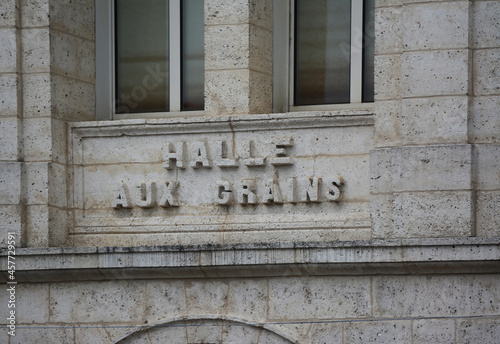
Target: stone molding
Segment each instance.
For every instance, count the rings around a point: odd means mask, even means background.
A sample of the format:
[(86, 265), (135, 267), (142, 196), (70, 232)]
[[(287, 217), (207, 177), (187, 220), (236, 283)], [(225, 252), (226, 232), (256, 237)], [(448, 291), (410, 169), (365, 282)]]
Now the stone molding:
[[(500, 238), (440, 238), (438, 239), (406, 239), (312, 243), (307, 242), (299, 243), (286, 242), (271, 244), (256, 243), (231, 245), (227, 244), (214, 245), (132, 247), (77, 247), (55, 248), (17, 248), (16, 253), (16, 280), (21, 283), (30, 282), (93, 280), (204, 278), (268, 277), (344, 275), (443, 274), (466, 273), (500, 273)], [(7, 249), (1, 249), (0, 254), (2, 273), (0, 278), (3, 282), (7, 281)]]

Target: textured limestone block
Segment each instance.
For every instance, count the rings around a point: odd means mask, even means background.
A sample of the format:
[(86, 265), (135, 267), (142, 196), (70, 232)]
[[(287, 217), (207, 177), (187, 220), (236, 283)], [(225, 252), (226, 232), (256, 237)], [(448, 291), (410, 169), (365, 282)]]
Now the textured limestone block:
[(94, 0), (69, 1), (65, 0), (51, 0), (50, 5), (50, 10), (51, 26), (56, 30), (73, 34), (87, 39), (94, 40), (95, 34), (94, 21), (95, 23), (94, 10)]
[(228, 283), (224, 281), (215, 281), (198, 281), (186, 282), (185, 288), (187, 309), (193, 314), (201, 313), (202, 314), (220, 314), (221, 312), (225, 312), (225, 307), (227, 303), (228, 291)]
[(65, 328), (59, 324), (47, 323), (43, 325), (51, 328), (47, 329), (48, 328), (33, 328), (26, 326), (20, 325), (16, 330), (16, 337), (10, 337), (10, 343), (15, 344), (34, 343), (41, 344), (64, 343), (74, 343), (74, 331), (72, 327)]
[(500, 286), (497, 282), (499, 276), (491, 275), (438, 275), (436, 276), (386, 276), (373, 278), (373, 293), (374, 301), (373, 316), (389, 317), (416, 317), (476, 315), (496, 315), (500, 306), (497, 301), (500, 295)]
[(0, 27), (12, 27), (16, 25), (18, 12), (16, 4), (16, 0), (5, 0), (0, 3)]
[(401, 101), (379, 101), (375, 103), (375, 141), (374, 143), (375, 147), (388, 147), (401, 145), (401, 111), (402, 113)]
[(403, 47), (402, 40), (402, 22), (401, 7), (386, 7), (375, 10), (375, 35), (376, 39), (375, 50), (375, 54), (391, 54), (400, 53)]
[(413, 191), (436, 190), (462, 190), (471, 188), (471, 168), (472, 150), (470, 145), (441, 145), (443, 146), (411, 147), (405, 147), (395, 150), (395, 155), (393, 158), (393, 183), (395, 191)]
[(273, 76), (243, 69), (238, 70), (210, 71), (205, 71), (205, 107), (206, 113), (210, 115), (221, 114), (268, 113), (269, 108), (272, 104), (271, 96), (272, 92), (271, 80)]
[(469, 51), (465, 49), (460, 50), (441, 50), (414, 52), (408, 52), (403, 54), (402, 69), (402, 93), (404, 97), (412, 97), (444, 95), (463, 95), (467, 93), (469, 89)]
[(473, 15), (472, 36), (473, 44), (475, 48), (483, 48), (496, 47), (500, 46), (500, 23), (498, 18), (500, 18), (500, 2), (496, 1), (474, 1), (472, 4), (472, 17)]
[(493, 344), (498, 342), (498, 338), (500, 338), (500, 319), (497, 317), (489, 319), (471, 319), (457, 320), (457, 344), (476, 343)]
[(49, 26), (49, 0), (31, 0), (29, 1), (21, 1), (21, 11), (22, 15), (21, 22), (23, 27), (34, 27)]
[(37, 163), (25, 163), (26, 179), (27, 188), (26, 203), (28, 205), (33, 205), (48, 204), (49, 198), (49, 164), (44, 162), (39, 162)]
[(26, 161), (37, 161), (50, 160), (52, 155), (51, 142), (51, 119), (45, 117), (43, 118), (28, 118), (23, 120), (24, 150), (24, 156)]
[(439, 97), (416, 99), (404, 99), (402, 102), (401, 126), (402, 130), (403, 143), (410, 144), (430, 144), (453, 143), (467, 143), (468, 135), (468, 97), (464, 96), (460, 97)]
[(85, 82), (56, 75), (52, 75), (51, 80), (52, 86), (53, 116), (58, 119), (69, 121), (87, 121), (95, 119), (95, 92), (94, 85)]
[(173, 318), (177, 316), (185, 315), (186, 305), (185, 282), (181, 281), (170, 281), (153, 281), (147, 282), (146, 289), (146, 300), (145, 309), (148, 321), (148, 323), (155, 323), (165, 319)]
[(473, 141), (479, 143), (500, 143), (500, 116), (497, 115), (497, 112), (500, 107), (500, 96), (486, 96), (484, 97), (474, 97), (471, 102), (471, 120), (470, 131)]
[(343, 331), (341, 323), (316, 323), (311, 325), (308, 333), (308, 337), (309, 343), (314, 344), (322, 344), (326, 343), (337, 344), (343, 344), (343, 337), (342, 333)]
[(310, 318), (325, 319), (358, 317), (367, 316), (370, 312), (370, 295), (369, 288), (370, 283), (367, 278), (331, 277), (309, 279), (303, 278), (291, 278), (284, 280), (277, 279), (269, 281), (269, 319), (303, 319), (306, 314)]
[(403, 11), (403, 16), (404, 38), (403, 42), (405, 50), (453, 49), (462, 48), (467, 48), (469, 43), (469, 2), (465, 1), (455, 1), (453, 2), (444, 2), (431, 4), (425, 3), (412, 6), (406, 6)]
[(16, 73), (18, 65), (17, 60), (17, 46), (16, 30), (11, 28), (2, 28), (0, 31), (0, 73), (6, 73), (11, 72)]
[(84, 81), (91, 83), (95, 83), (95, 45), (94, 41), (80, 38), (77, 38), (77, 56), (78, 60), (77, 71), (77, 78)]
[(51, 127), (52, 149), (52, 160), (57, 163), (62, 164), (66, 164), (67, 146), (67, 127), (66, 122), (55, 119), (51, 119)]
[(381, 7), (400, 6), (403, 4), (403, 0), (377, 0), (379, 1), (375, 1), (375, 7), (377, 8)]
[(17, 245), (23, 245), (22, 230), (22, 205), (0, 205), (0, 235), (3, 235), (0, 239), (0, 243), (1, 247), (6, 247), (8, 243), (8, 233), (14, 233), (15, 238)]
[(411, 192), (396, 194), (394, 196), (393, 209), (394, 232), (392, 237), (465, 237), (473, 235), (473, 201), (471, 192), (467, 191), (437, 191), (433, 192)]
[(39, 74), (25, 74), (22, 76), (23, 84), (23, 115), (25, 118), (36, 117), (51, 117), (51, 101), (50, 78), (50, 73), (41, 73)]
[(145, 284), (138, 282), (122, 281), (119, 283), (113, 281), (109, 282), (91, 282), (83, 284), (79, 283), (62, 283), (51, 286), (50, 311), (51, 317), (51, 321), (60, 322), (129, 322), (133, 321), (137, 322), (143, 320), (144, 304), (144, 296)]
[(370, 156), (370, 190), (372, 194), (389, 193), (393, 191), (393, 183), (392, 168), (394, 161), (395, 149), (386, 148), (384, 149), (378, 149), (371, 151)]
[(0, 160), (7, 161), (17, 161), (19, 158), (19, 149), (20, 151), (19, 142), (19, 135), (21, 122), (16, 115), (11, 117), (0, 117)]
[[(0, 102), (0, 116), (4, 117), (14, 116), (12, 117), (18, 116), (18, 75), (11, 73), (13, 74), (0, 74), (0, 93), (2, 96)], [(5, 144), (0, 144), (0, 146), (5, 147)], [(6, 135), (10, 133), (5, 132)]]
[(0, 200), (1, 204), (8, 205), (15, 205), (20, 203), (21, 199), (21, 163), (14, 163), (0, 162)]
[(477, 175), (476, 185), (479, 190), (496, 190), (500, 189), (500, 145), (476, 145), (474, 152), (476, 165)]
[(50, 72), (50, 36), (48, 28), (33, 28), (31, 29), (26, 29), (21, 31), (22, 53), (22, 69), (24, 73), (29, 73)]
[(500, 49), (487, 49), (483, 50), (476, 50), (473, 54), (473, 73), (474, 77), (473, 79), (474, 95), (496, 95), (500, 94), (500, 71), (498, 67), (500, 64)]
[(57, 247), (61, 247), (70, 246), (68, 240), (69, 217), (69, 213), (66, 209), (62, 209), (54, 206), (48, 206), (49, 214), (49, 227), (50, 229), (48, 234), (49, 246)]
[(229, 283), (227, 305), (227, 313), (236, 316), (255, 320), (262, 319), (266, 316), (267, 306), (267, 282), (264, 280), (234, 280)]
[(477, 236), (486, 237), (496, 237), (500, 236), (500, 191), (480, 191), (477, 196)]
[(387, 239), (393, 237), (394, 232), (393, 209), (393, 194), (387, 195), (373, 195), (371, 201), (371, 212), (372, 226), (371, 239)]
[(224, 0), (210, 0), (205, 2), (205, 24), (208, 25), (243, 24), (250, 23), (269, 30), (272, 30), (272, 1), (268, 0), (239, 0), (228, 2)]
[(388, 343), (397, 344), (401, 343), (408, 344), (412, 343), (411, 338), (411, 323), (408, 321), (399, 321), (395, 322), (383, 321), (375, 321), (371, 322), (356, 322), (345, 324), (344, 336), (345, 340), (344, 343), (354, 344), (355, 343)]
[(19, 314), (17, 319), (19, 323), (45, 323), (49, 322), (49, 286), (46, 284), (19, 284), (16, 291), (17, 300), (16, 305), (16, 314)]
[(428, 319), (424, 320), (415, 320), (413, 323), (413, 344), (419, 344), (434, 343), (438, 344), (445, 343), (453, 343), (455, 338), (455, 322), (451, 319)]
[(375, 89), (375, 101), (386, 100), (393, 100), (401, 97), (401, 76), (402, 68), (400, 55), (382, 55), (380, 56), (375, 56), (375, 73), (374, 77)]
[(26, 227), (27, 247), (49, 247), (49, 209), (47, 205), (30, 205), (26, 207)]
[(51, 67), (51, 72), (70, 77), (75, 78), (77, 77), (77, 68), (78, 64), (77, 55), (77, 38), (69, 34), (56, 31), (52, 31), (50, 34), (50, 47)]

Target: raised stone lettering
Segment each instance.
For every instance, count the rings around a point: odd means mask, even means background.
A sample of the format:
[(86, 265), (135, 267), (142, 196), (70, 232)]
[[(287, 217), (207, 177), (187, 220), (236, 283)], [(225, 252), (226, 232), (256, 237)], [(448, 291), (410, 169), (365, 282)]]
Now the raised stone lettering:
[(156, 190), (154, 181), (147, 183), (142, 183), (136, 187), (136, 202), (137, 206), (144, 208), (149, 208), (154, 206), (156, 202)]
[(289, 165), (293, 164), (293, 158), (288, 156), (287, 157), (287, 153), (286, 149), (293, 146), (293, 142), (292, 138), (283, 138), (275, 143), (275, 147), (274, 154), (275, 152), (275, 157), (271, 158), (271, 164), (274, 165)]
[(170, 142), (165, 146), (163, 148), (163, 167), (167, 169), (173, 169), (174, 165), (181, 169), (185, 169), (185, 141), (175, 143), (175, 150), (174, 145)]
[(326, 187), (327, 187), (326, 198), (330, 201), (337, 201), (341, 200), (342, 196), (340, 189), (340, 187), (345, 184), (344, 183), (343, 179), (339, 176), (335, 176), (327, 178), (323, 178), (323, 182)]
[(216, 186), (215, 195), (214, 199), (216, 203), (223, 205), (227, 205), (231, 202), (233, 198), (232, 185), (230, 182), (226, 181), (217, 181)]
[(319, 198), (320, 178), (297, 178), (298, 190), (298, 202), (320, 202)]
[(160, 183), (162, 190), (162, 194), (161, 198), (159, 202), (159, 205), (163, 207), (175, 206), (175, 207), (179, 206), (179, 203), (177, 197), (175, 193), (179, 185), (179, 182), (175, 181), (171, 181), (173, 182)]
[(264, 157), (254, 157), (253, 155), (254, 145), (253, 141), (248, 141), (248, 145), (246, 146), (247, 150), (245, 152), (245, 157), (243, 161), (244, 165), (248, 166), (249, 167), (254, 167), (265, 166), (266, 162), (266, 158)]
[(262, 201), (264, 203), (270, 204), (271, 203), (283, 203), (283, 199), (281, 193), (281, 192), (278, 181), (274, 179), (270, 179), (265, 183), (264, 188), (264, 195)]
[(112, 202), (112, 207), (116, 209), (121, 208), (132, 208), (132, 206), (129, 200), (128, 191), (127, 187), (123, 184), (119, 184), (118, 186)]
[(243, 204), (256, 204), (257, 202), (257, 197), (255, 192), (256, 190), (256, 184), (255, 180), (251, 179), (246, 179), (241, 181), (241, 184), (239, 190), (238, 188), (237, 199), (238, 203)]
[(193, 168), (197, 168), (201, 167), (206, 168), (210, 168), (212, 167), (210, 159), (208, 157), (208, 152), (207, 143), (205, 142), (196, 142), (193, 144), (194, 158), (190, 161), (190, 166)]
[(216, 165), (222, 168), (225, 168), (238, 167), (238, 161), (234, 159), (231, 159), (227, 157), (227, 146), (225, 141), (217, 141), (216, 143), (217, 145), (216, 150), (217, 148), (216, 155)]

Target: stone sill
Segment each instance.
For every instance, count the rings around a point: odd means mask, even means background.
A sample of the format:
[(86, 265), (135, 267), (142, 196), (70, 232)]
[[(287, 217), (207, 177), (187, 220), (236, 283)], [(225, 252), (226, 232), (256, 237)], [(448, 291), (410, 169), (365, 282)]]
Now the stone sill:
[[(16, 282), (34, 282), (129, 279), (270, 277), (341, 275), (438, 274), (469, 273), (500, 273), (500, 238), (438, 238), (434, 239), (414, 239), (305, 243), (293, 243), (221, 245), (132, 247), (22, 248), (16, 248)], [(0, 278), (3, 282), (7, 282), (7, 249), (1, 249), (0, 256), (2, 271)]]
[(295, 127), (323, 127), (327, 124), (331, 126), (374, 126), (373, 111), (365, 110), (333, 110), (331, 111), (311, 111), (265, 114), (236, 115), (228, 116), (204, 116), (145, 119), (130, 119), (103, 121), (72, 122), (68, 125), (74, 130), (80, 131), (93, 130), (99, 130), (102, 137), (104, 133), (111, 135), (117, 130), (139, 130), (141, 134), (152, 135), (160, 133), (174, 133), (179, 130), (197, 132), (216, 130), (220, 127), (225, 128), (229, 125), (230, 131), (247, 131), (271, 128), (291, 129)]

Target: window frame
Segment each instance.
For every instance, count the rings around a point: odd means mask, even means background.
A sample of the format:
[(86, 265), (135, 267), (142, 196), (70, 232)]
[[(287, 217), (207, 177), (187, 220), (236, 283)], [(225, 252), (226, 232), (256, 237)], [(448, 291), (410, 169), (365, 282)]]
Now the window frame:
[(181, 0), (169, 0), (169, 92), (170, 102), (169, 111), (144, 113), (116, 113), (116, 106), (115, 45), (115, 0), (100, 0), (95, 2), (96, 40), (96, 120), (145, 119), (149, 118), (182, 117), (200, 116), (204, 115), (204, 110), (181, 110), (181, 95), (182, 91), (181, 78), (182, 53), (181, 30)]
[(273, 0), (273, 112), (327, 111), (332, 110), (348, 110), (353, 109), (370, 111), (374, 109), (374, 102), (362, 102), (363, 78), (363, 48), (353, 48), (353, 42), (361, 41), (360, 46), (363, 46), (363, 30), (358, 28), (363, 28), (364, 0), (351, 0), (351, 34), (350, 69), (350, 102), (339, 104), (301, 105), (294, 105), (294, 60), (295, 30), (294, 23), (295, 11), (294, 0)]

